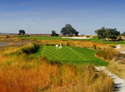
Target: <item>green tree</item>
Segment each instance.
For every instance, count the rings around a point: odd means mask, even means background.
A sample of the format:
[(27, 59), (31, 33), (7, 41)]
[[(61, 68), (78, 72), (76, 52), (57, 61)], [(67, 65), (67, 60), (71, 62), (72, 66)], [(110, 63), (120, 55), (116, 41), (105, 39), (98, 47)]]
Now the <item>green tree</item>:
[(19, 34), (17, 35), (24, 35), (25, 34), (25, 30), (21, 30), (23, 29), (19, 30)]
[(66, 24), (65, 27), (64, 26), (60, 32), (64, 35), (67, 35), (71, 36), (76, 35), (77, 37), (79, 32), (74, 29), (70, 24)]
[(102, 27), (101, 29), (95, 30), (95, 32), (98, 36), (99, 39), (108, 38), (109, 39), (116, 40), (118, 38), (116, 37), (120, 35), (120, 34), (119, 30), (118, 32), (116, 28), (112, 29), (113, 28), (106, 28)]
[(119, 30), (118, 32), (116, 28), (112, 29), (111, 28), (107, 28), (106, 31), (106, 36), (108, 39), (112, 39), (113, 40), (117, 39), (117, 36), (121, 35), (120, 34)]
[(120, 35), (125, 36), (125, 31)]
[(52, 30), (51, 32), (52, 32), (51, 36), (57, 36), (59, 35), (55, 32), (57, 31)]
[(105, 27), (100, 28), (102, 29), (95, 30), (95, 32), (98, 36), (99, 39), (102, 39), (106, 37), (106, 31)]

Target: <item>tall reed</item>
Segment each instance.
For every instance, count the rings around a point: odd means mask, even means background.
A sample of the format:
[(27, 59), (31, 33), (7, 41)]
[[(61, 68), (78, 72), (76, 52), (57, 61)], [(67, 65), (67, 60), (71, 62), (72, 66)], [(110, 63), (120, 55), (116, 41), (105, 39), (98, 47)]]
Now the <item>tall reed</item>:
[[(49, 61), (44, 57), (45, 58), (39, 57), (41, 58), (36, 58), (32, 57), (31, 53), (34, 53), (34, 50), (31, 49), (35, 47), (36, 46), (31, 44), (29, 45), (18, 48), (5, 50), (1, 55), (0, 53), (0, 92), (43, 92), (66, 92), (64, 91), (71, 92), (111, 92), (113, 88), (113, 80), (107, 76), (107, 75), (102, 72), (96, 72), (94, 66), (90, 65), (86, 66), (77, 66), (79, 65), (72, 66), (65, 64), (53, 63)], [(28, 54), (27, 52), (28, 50)]]

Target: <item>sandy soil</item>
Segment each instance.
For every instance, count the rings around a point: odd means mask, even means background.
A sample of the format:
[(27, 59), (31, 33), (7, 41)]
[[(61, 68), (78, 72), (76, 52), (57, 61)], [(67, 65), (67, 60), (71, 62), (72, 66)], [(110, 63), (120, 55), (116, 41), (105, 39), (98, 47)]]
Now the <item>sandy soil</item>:
[(65, 38), (76, 39), (89, 39), (91, 38), (83, 37), (63, 37), (61, 38)]

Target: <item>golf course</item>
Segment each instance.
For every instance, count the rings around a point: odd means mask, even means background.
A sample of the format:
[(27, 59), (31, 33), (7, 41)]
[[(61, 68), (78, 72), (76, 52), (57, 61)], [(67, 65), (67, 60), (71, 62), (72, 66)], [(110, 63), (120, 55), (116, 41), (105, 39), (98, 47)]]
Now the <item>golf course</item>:
[[(96, 38), (92, 38), (87, 40), (71, 39), (65, 39), (60, 37), (44, 36), (33, 36), (29, 37), (21, 36), (23, 37), (13, 35), (8, 38), (7, 39), (5, 35), (5, 38), (1, 39), (0, 56), (0, 88), (1, 92), (56, 92), (93, 92), (110, 92), (115, 89), (114, 88), (114, 83), (112, 78), (111, 78), (106, 74), (102, 71), (96, 71), (98, 70), (94, 68), (96, 67), (101, 67), (99, 66), (105, 67), (103, 66), (108, 67), (117, 74), (117, 73), (121, 75), (122, 79), (124, 75), (123, 67), (121, 71), (118, 70), (116, 66), (112, 66), (115, 65), (111, 63), (111, 60), (116, 60), (115, 62), (120, 59), (119, 63), (124, 63), (124, 56), (114, 49), (114, 48), (118, 44), (115, 42), (112, 43), (114, 44), (97, 41), (93, 40), (92, 42), (91, 39), (98, 39)], [(124, 47), (124, 42), (121, 41), (122, 44), (119, 46)], [(5, 44), (5, 43), (9, 43), (10, 44)]]
[(125, 92), (125, 9), (125, 0), (0, 0), (0, 92)]
[(105, 61), (101, 59), (96, 57), (95, 54), (97, 51), (98, 50), (93, 50), (85, 48), (75, 47), (67, 46), (63, 46), (63, 48), (61, 49), (56, 49), (56, 47), (54, 46), (41, 46), (37, 53), (34, 54), (36, 58), (37, 57), (42, 56), (46, 56), (47, 59), (54, 62), (65, 63), (73, 65), (74, 64), (85, 65), (90, 64), (103, 66), (108, 65), (108, 62), (105, 62)]

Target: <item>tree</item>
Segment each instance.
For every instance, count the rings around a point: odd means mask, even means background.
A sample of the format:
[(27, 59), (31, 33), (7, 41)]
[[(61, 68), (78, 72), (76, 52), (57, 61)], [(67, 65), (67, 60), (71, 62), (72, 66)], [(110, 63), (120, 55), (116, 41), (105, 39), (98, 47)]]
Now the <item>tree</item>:
[(98, 36), (99, 39), (102, 39), (106, 37), (106, 31), (105, 27), (100, 28), (102, 29), (95, 30), (95, 32)]
[(102, 27), (101, 29), (95, 30), (95, 32), (98, 36), (99, 40), (100, 39), (106, 38), (114, 40), (118, 38), (116, 37), (120, 35), (120, 34), (119, 30), (118, 32), (116, 28), (112, 29), (113, 28), (106, 28)]
[(117, 39), (117, 36), (121, 35), (120, 34), (119, 30), (118, 32), (116, 28), (112, 29), (111, 28), (107, 28), (106, 31), (106, 36), (108, 39), (112, 39), (113, 40)]
[(120, 35), (125, 36), (125, 31)]
[(57, 36), (59, 35), (55, 32), (57, 31), (52, 30), (51, 32), (52, 32), (51, 36)]
[(24, 35), (25, 34), (25, 30), (21, 30), (23, 29), (19, 30), (19, 34), (17, 35)]
[(71, 36), (76, 35), (77, 37), (79, 32), (74, 29), (70, 24), (66, 24), (65, 27), (64, 26), (60, 32), (64, 35), (67, 35)]

